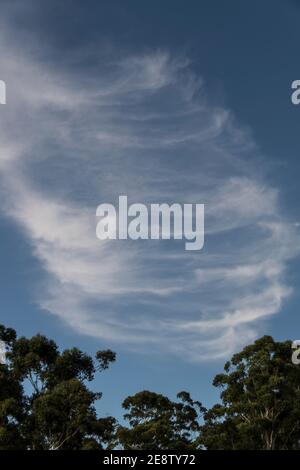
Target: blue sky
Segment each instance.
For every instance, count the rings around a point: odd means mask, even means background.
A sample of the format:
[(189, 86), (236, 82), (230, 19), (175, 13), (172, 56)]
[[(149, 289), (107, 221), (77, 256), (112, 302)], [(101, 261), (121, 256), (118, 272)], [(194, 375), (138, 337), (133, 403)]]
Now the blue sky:
[[(0, 78), (7, 83), (7, 104), (0, 109), (0, 174), (1, 206), (0, 231), (1, 321), (28, 336), (39, 331), (52, 337), (63, 347), (76, 345), (91, 353), (106, 346), (116, 350), (119, 361), (94, 384), (105, 393), (98, 409), (103, 413), (121, 415), (120, 402), (128, 395), (146, 388), (173, 396), (184, 388), (209, 406), (218, 397), (210, 382), (233, 352), (265, 333), (280, 339), (299, 339), (300, 327), (298, 316), (299, 250), (299, 137), (300, 107), (290, 104), (291, 82), (299, 77), (298, 49), (300, 4), (296, 1), (191, 1), (137, 2), (22, 1), (0, 1)], [(196, 202), (205, 204), (205, 246), (201, 252), (186, 252), (181, 241), (98, 241), (95, 235), (95, 210), (102, 201), (116, 203), (119, 194), (126, 194), (131, 202)]]

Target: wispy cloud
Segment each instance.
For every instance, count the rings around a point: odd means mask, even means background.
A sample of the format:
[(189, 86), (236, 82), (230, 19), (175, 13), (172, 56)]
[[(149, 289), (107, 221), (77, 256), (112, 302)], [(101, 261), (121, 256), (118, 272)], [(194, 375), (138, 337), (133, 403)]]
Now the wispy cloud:
[[(99, 52), (99, 62), (91, 75), (85, 74), (83, 66), (77, 74), (66, 65), (59, 70), (38, 51), (21, 50), (21, 42), (7, 34), (2, 37), (0, 52), (0, 68), (8, 85), (8, 104), (1, 111), (1, 144), (0, 171), (5, 213), (18, 223), (31, 243), (33, 255), (39, 259), (47, 277), (47, 282), (37, 300), (41, 306), (81, 333), (121, 343), (130, 348), (165, 350), (195, 360), (222, 358), (258, 334), (260, 321), (280, 311), (284, 300), (292, 292), (286, 281), (287, 262), (298, 254), (299, 237), (296, 227), (284, 220), (279, 208), (279, 192), (265, 180), (255, 143), (247, 130), (237, 123), (230, 110), (211, 105), (201, 78), (195, 74), (188, 58), (175, 56), (165, 51), (154, 51), (143, 54), (109, 55)], [(100, 202), (116, 202), (119, 194), (127, 194), (131, 202), (197, 202), (206, 204), (206, 237), (204, 251), (197, 253), (184, 252), (182, 242), (118, 241), (99, 242), (95, 235), (95, 209)]]

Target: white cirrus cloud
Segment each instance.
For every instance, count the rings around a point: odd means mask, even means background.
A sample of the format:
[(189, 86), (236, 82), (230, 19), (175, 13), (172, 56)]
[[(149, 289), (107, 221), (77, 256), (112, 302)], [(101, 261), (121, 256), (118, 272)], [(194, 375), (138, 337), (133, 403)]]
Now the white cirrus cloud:
[[(0, 69), (4, 70), (9, 92), (8, 104), (1, 112), (1, 141), (0, 172), (4, 213), (15, 220), (31, 243), (33, 255), (39, 259), (47, 279), (37, 300), (41, 306), (81, 333), (124, 344), (128, 348), (154, 350), (184, 355), (191, 360), (206, 360), (224, 357), (241, 345), (257, 336), (261, 320), (280, 312), (284, 300), (292, 292), (286, 281), (287, 262), (298, 254), (299, 239), (296, 227), (284, 220), (279, 207), (279, 192), (268, 183), (258, 162), (256, 146), (248, 131), (242, 128), (229, 110), (210, 105), (201, 77), (195, 74), (187, 57), (175, 58), (166, 51), (127, 55), (122, 59), (99, 53), (99, 63), (91, 77), (81, 68), (77, 75), (65, 65), (65, 70), (58, 69), (40, 53), (24, 53), (20, 41), (2, 33), (0, 52)], [(184, 253), (184, 244), (179, 242), (130, 241), (98, 241), (95, 235), (95, 209), (100, 202), (116, 202), (119, 194), (127, 194), (130, 202), (198, 202), (206, 205), (206, 237), (204, 251)]]

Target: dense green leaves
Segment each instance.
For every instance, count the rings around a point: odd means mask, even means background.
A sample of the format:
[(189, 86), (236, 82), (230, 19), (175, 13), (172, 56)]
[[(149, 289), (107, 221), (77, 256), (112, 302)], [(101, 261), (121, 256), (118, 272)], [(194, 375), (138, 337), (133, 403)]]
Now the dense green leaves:
[(300, 449), (300, 366), (291, 363), (291, 341), (277, 342), (267, 335), (246, 347), (225, 364), (224, 372), (214, 377), (213, 386), (220, 388), (220, 402), (207, 411), (199, 401), (194, 401), (186, 391), (177, 394), (177, 400), (173, 401), (163, 395), (149, 391), (143, 391), (126, 398), (123, 403), (127, 425), (118, 425), (113, 417), (98, 418), (94, 404), (101, 398), (101, 393), (92, 391), (87, 387), (97, 373), (106, 370), (117, 357), (111, 350), (97, 351), (95, 359), (76, 348), (60, 351), (55, 342), (39, 334), (29, 339), (24, 337), (18, 338), (15, 331), (0, 325), (0, 340), (6, 343), (6, 364), (0, 364), (0, 449), (64, 450), (113, 448), (157, 450), (230, 449)]
[(213, 383), (217, 387), (222, 388), (221, 397), (222, 403), (215, 406), (205, 414), (205, 423), (201, 431), (201, 441), (209, 449), (259, 449), (266, 450), (299, 448), (300, 436), (300, 367), (291, 363), (291, 341), (277, 343), (270, 336), (265, 336), (251, 345), (244, 348), (242, 352), (234, 355), (231, 361), (225, 364), (225, 373), (216, 376)]
[(197, 446), (195, 438), (200, 429), (199, 420), (201, 414), (204, 410), (201, 403), (193, 401), (187, 392), (180, 392), (177, 397), (180, 401), (175, 403), (162, 395), (147, 391), (143, 391), (131, 397), (128, 397), (123, 403), (123, 408), (128, 411), (123, 417), (129, 422), (130, 428), (120, 427), (118, 431), (118, 437), (120, 442), (124, 449), (195, 449)]
[(6, 342), (7, 350), (7, 363), (0, 365), (0, 449), (49, 449), (53, 450), (64, 449), (81, 449), (90, 448), (99, 449), (109, 444), (113, 437), (116, 424), (114, 418), (98, 419), (94, 405), (102, 394), (90, 391), (87, 386), (87, 382), (93, 380), (95, 373), (108, 368), (109, 364), (115, 360), (115, 354), (110, 351), (98, 351), (95, 360), (78, 349), (74, 348), (60, 352), (55, 342), (41, 335), (37, 335), (29, 339), (22, 337), (18, 339), (14, 330), (0, 326), (0, 339)]

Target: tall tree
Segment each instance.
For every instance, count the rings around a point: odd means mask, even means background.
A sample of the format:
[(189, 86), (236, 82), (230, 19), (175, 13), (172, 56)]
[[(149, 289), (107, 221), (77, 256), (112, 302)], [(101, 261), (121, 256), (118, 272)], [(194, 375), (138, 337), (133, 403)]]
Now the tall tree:
[(216, 405), (205, 414), (205, 423), (201, 430), (200, 441), (207, 449), (258, 449), (262, 450), (285, 449), (298, 449), (300, 445), (300, 366), (293, 364), (291, 360), (291, 341), (275, 342), (271, 336), (265, 336), (246, 347), (239, 353), (234, 355), (231, 360), (225, 364), (225, 373), (216, 376), (213, 383), (217, 387), (222, 387), (221, 403)]
[[(1, 363), (0, 366), (0, 450), (8, 450), (25, 449), (25, 442), (20, 433), (19, 424), (24, 417), (24, 407), (25, 403), (22, 386), (20, 382), (15, 376), (10, 367), (6, 363)], [(14, 330), (5, 328), (4, 326), (0, 325), (0, 340), (4, 342), (8, 348), (12, 345), (16, 338), (16, 334)]]
[(123, 408), (128, 411), (123, 417), (129, 422), (130, 428), (120, 426), (117, 433), (119, 442), (125, 450), (132, 450), (145, 449), (149, 450), (160, 449), (194, 449), (197, 447), (196, 438), (200, 428), (199, 420), (200, 416), (205, 410), (199, 402), (193, 401), (187, 392), (182, 392), (177, 395), (179, 401), (174, 402), (162, 395), (147, 391), (143, 391), (133, 396), (128, 397), (123, 403)]
[(74, 348), (60, 352), (55, 342), (41, 335), (37, 335), (29, 339), (23, 337), (17, 338), (15, 331), (4, 327), (0, 325), (0, 340), (4, 341), (7, 348), (6, 363), (0, 365), (0, 448), (50, 449), (54, 450), (63, 449), (76, 449), (95, 448), (99, 449), (109, 444), (113, 436), (116, 423), (113, 417), (98, 419), (94, 404), (101, 397), (101, 393), (92, 392), (88, 387), (88, 383), (93, 380), (96, 372), (105, 370), (115, 359), (115, 354), (109, 350), (97, 352), (95, 360), (78, 349)]

